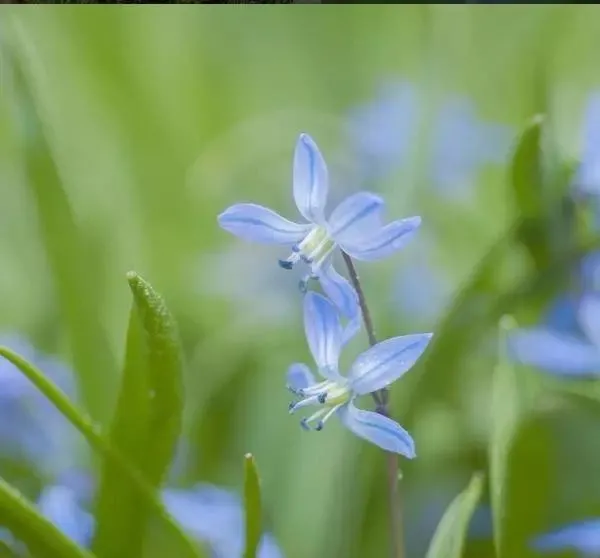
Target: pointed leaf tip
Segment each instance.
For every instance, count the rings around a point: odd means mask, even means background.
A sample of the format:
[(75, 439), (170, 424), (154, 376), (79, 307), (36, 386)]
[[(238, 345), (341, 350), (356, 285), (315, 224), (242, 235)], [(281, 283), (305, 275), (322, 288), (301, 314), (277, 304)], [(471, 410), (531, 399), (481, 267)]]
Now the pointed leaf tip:
[(262, 508), (260, 488), (260, 481), (256, 464), (254, 457), (250, 452), (245, 455), (245, 484), (244, 488), (246, 537), (244, 558), (256, 558), (262, 530)]

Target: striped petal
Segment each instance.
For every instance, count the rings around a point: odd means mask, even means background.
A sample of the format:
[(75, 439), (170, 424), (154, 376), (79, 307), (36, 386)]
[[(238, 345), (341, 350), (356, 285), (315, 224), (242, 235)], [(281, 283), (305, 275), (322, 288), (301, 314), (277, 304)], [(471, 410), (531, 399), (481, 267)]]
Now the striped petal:
[(310, 222), (319, 224), (324, 222), (324, 213), (328, 192), (328, 171), (324, 160), (314, 140), (307, 134), (301, 134), (297, 142), (294, 155), (293, 170), (293, 195), (299, 211)]
[(381, 197), (369, 192), (360, 192), (350, 196), (341, 202), (333, 211), (328, 221), (328, 229), (331, 236), (338, 241), (357, 242), (363, 238), (371, 236), (381, 228), (381, 214), (384, 207), (384, 201)]
[(290, 389), (295, 392), (307, 388), (316, 383), (314, 376), (307, 365), (300, 363), (294, 363), (288, 368), (287, 377), (287, 384)]
[(324, 292), (333, 303), (348, 322), (344, 328), (343, 339), (344, 344), (350, 340), (360, 329), (362, 316), (360, 310), (357, 293), (348, 280), (342, 276), (334, 269), (332, 265), (326, 265), (319, 275), (319, 281)]
[(383, 388), (399, 378), (412, 367), (425, 350), (433, 334), (416, 334), (392, 338), (379, 343), (362, 353), (354, 362), (348, 376), (353, 391), (360, 395), (371, 393)]
[(369, 237), (349, 240), (345, 239), (339, 239), (338, 242), (342, 249), (355, 259), (365, 261), (371, 261), (385, 258), (404, 247), (411, 238), (421, 224), (421, 217), (411, 217), (404, 219), (395, 221), (383, 227)]
[(282, 217), (274, 211), (259, 205), (250, 203), (232, 205), (218, 216), (218, 223), (223, 229), (241, 238), (251, 241), (268, 244), (294, 245), (302, 240), (311, 229), (311, 225), (294, 223)]
[(397, 423), (391, 419), (377, 413), (358, 409), (350, 402), (340, 408), (337, 412), (340, 419), (344, 425), (356, 435), (374, 444), (387, 451), (400, 454), (410, 459), (416, 457), (414, 442), (410, 434)]
[(321, 374), (328, 379), (334, 379), (339, 377), (338, 370), (338, 363), (339, 355), (342, 344), (342, 329), (337, 311), (332, 303), (322, 295), (311, 291), (304, 296), (304, 321), (306, 337), (312, 354)]

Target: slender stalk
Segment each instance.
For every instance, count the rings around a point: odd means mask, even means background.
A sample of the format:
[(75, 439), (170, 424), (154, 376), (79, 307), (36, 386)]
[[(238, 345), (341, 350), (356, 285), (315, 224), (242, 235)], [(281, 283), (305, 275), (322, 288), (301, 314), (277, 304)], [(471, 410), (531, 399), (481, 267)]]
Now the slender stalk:
[[(391, 558), (404, 558), (404, 543), (401, 498), (398, 483), (398, 455), (387, 451), (387, 481), (390, 524)], [(376, 345), (377, 341), (371, 316), (356, 268), (350, 256), (342, 250), (342, 255), (348, 270), (350, 280), (358, 296), (358, 299), (370, 346)], [(376, 411), (389, 418), (388, 399), (388, 390), (385, 388), (371, 395), (376, 403)]]

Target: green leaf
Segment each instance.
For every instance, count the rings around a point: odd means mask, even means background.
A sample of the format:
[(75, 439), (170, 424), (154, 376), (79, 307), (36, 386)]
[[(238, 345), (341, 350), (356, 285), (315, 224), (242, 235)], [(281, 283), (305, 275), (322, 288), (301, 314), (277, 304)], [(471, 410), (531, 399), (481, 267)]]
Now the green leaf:
[(461, 558), (468, 528), (472, 516), (481, 497), (484, 484), (484, 476), (477, 472), (472, 478), (468, 486), (451, 503), (444, 514), (435, 532), (427, 553), (426, 558)]
[[(177, 327), (163, 300), (145, 280), (131, 271), (127, 276), (133, 296), (133, 306), (131, 311), (122, 384), (111, 432), (111, 442), (140, 470), (151, 487), (158, 490), (173, 459), (176, 445), (180, 432), (183, 406), (182, 387), (182, 359)], [(143, 545), (148, 516), (147, 507), (142, 496), (130, 483), (119, 467), (110, 460), (105, 460), (96, 514), (97, 528), (93, 548), (98, 556), (131, 558), (143, 555)], [(118, 508), (113, 505), (116, 501), (120, 502)]]
[[(49, 558), (92, 558), (92, 554), (80, 547), (73, 541), (67, 537), (51, 522), (40, 514), (33, 504), (26, 499), (20, 492), (0, 478), (0, 525), (7, 527), (15, 537), (25, 543), (34, 556), (43, 556)], [(0, 549), (0, 555), (13, 556), (9, 549)]]
[(536, 396), (539, 380), (525, 370), (517, 370), (508, 357), (506, 347), (506, 338), (508, 333), (517, 326), (513, 318), (505, 315), (499, 323), (499, 349), (498, 362), (493, 376), (491, 408), (492, 412), (491, 430), (489, 444), (490, 492), (494, 530), (494, 540), (497, 556), (501, 558), (505, 555), (504, 542), (506, 538), (506, 521), (508, 514), (509, 459), (521, 421), (525, 418)]
[(261, 536), (262, 524), (262, 512), (261, 501), (260, 482), (256, 465), (254, 458), (251, 454), (246, 454), (245, 459), (245, 480), (244, 489), (245, 511), (245, 528), (246, 538), (244, 558), (256, 558), (257, 551)]
[[(55, 407), (59, 412), (65, 416), (96, 451), (117, 468), (129, 479), (130, 484), (139, 494), (145, 503), (164, 523), (169, 529), (177, 543), (177, 556), (183, 558), (199, 558), (201, 554), (195, 543), (189, 539), (155, 494), (155, 490), (150, 486), (138, 469), (129, 462), (118, 449), (112, 446), (102, 435), (99, 428), (90, 417), (76, 408), (62, 391), (37, 368), (9, 349), (0, 345), (0, 355), (16, 366), (32, 383)], [(119, 498), (113, 503), (116, 509), (119, 505)]]
[(107, 335), (101, 324), (102, 307), (101, 286), (102, 269), (100, 261), (78, 225), (62, 183), (61, 170), (53, 153), (42, 116), (40, 97), (45, 89), (36, 86), (36, 56), (22, 26), (16, 25), (7, 28), (12, 39), (2, 41), (3, 89), (5, 93), (13, 92), (11, 105), (16, 139), (22, 153), (25, 176), (39, 221), (40, 235), (54, 279), (58, 304), (68, 331), (74, 367), (81, 380), (81, 392), (87, 407), (95, 419), (104, 422), (116, 385), (116, 368), (109, 346)]

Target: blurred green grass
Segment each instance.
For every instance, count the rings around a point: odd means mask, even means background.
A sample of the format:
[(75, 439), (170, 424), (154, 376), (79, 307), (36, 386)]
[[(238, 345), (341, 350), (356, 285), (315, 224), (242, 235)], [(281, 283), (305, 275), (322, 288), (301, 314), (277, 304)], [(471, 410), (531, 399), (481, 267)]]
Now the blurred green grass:
[[(292, 148), (299, 132), (308, 131), (318, 142), (336, 177), (352, 176), (354, 161), (339, 148), (347, 134), (347, 113), (354, 104), (370, 99), (381, 79), (395, 77), (423, 85), (423, 99), (432, 106), (449, 93), (464, 94), (476, 102), (482, 116), (518, 127), (536, 110), (535, 72), (542, 52), (552, 80), (550, 106), (555, 138), (564, 157), (577, 157), (582, 106), (589, 90), (597, 85), (595, 45), (600, 23), (595, 6), (321, 6), (271, 7), (70, 7), (4, 8), (5, 18), (17, 20), (27, 41), (36, 94), (61, 182), (73, 211), (83, 250), (93, 266), (93, 306), (68, 317), (62, 306), (45, 235), (22, 169), (22, 157), (13, 135), (5, 102), (0, 121), (0, 183), (2, 202), (0, 225), (0, 291), (2, 328), (27, 333), (41, 347), (75, 360), (72, 332), (78, 325), (97, 323), (107, 339), (107, 349), (89, 339), (88, 358), (116, 364), (79, 378), (88, 408), (107, 418), (113, 406), (130, 300), (124, 273), (134, 268), (163, 293), (179, 323), (187, 358), (185, 425), (193, 453), (185, 477), (241, 487), (241, 455), (252, 451), (260, 467), (268, 521), (289, 557), (384, 555), (386, 536), (382, 455), (333, 425), (318, 435), (306, 435), (287, 414), (283, 374), (289, 362), (308, 359), (298, 308), (273, 321), (261, 311), (272, 295), (259, 290), (240, 307), (233, 296), (215, 294), (215, 281), (232, 285), (240, 291), (256, 277), (278, 274), (275, 251), (245, 246), (216, 227), (216, 215), (230, 203), (253, 200), (293, 215), (290, 190)], [(406, 402), (402, 384), (394, 388), (394, 415), (402, 417), (410, 402), (410, 428), (416, 438), (419, 458), (406, 466), (403, 488), (407, 494), (409, 525), (436, 489), (452, 491), (463, 485), (473, 468), (484, 466), (491, 359), (469, 346), (434, 392), (445, 396)], [(424, 234), (435, 235), (438, 270), (457, 287), (515, 218), (503, 167), (482, 172), (470, 204), (445, 204), (428, 188), (423, 148), (428, 136), (425, 126), (410, 165), (372, 187), (386, 194), (390, 215), (421, 214)], [(390, 307), (389, 292), (397, 266), (411, 266), (411, 248), (392, 261), (361, 269), (380, 338), (414, 330), (411, 319)], [(229, 267), (229, 276), (215, 279), (215, 255), (234, 249), (257, 255)], [(75, 256), (58, 231), (57, 239), (64, 262)], [(109, 385), (101, 400), (93, 400), (94, 385)], [(520, 271), (523, 262), (516, 247), (513, 268)], [(423, 549), (423, 541), (409, 533), (415, 548)], [(419, 393), (429, 392), (425, 374)], [(347, 185), (338, 182), (332, 187), (343, 192)]]

